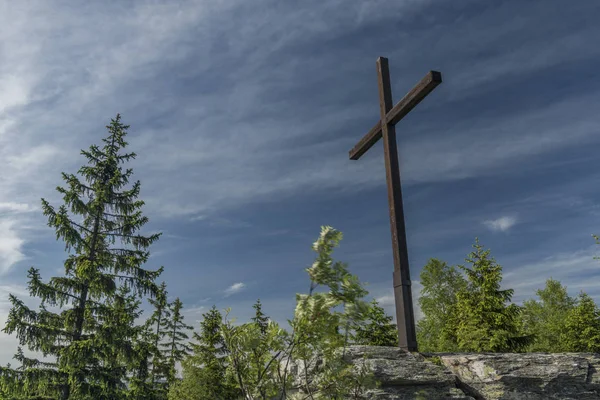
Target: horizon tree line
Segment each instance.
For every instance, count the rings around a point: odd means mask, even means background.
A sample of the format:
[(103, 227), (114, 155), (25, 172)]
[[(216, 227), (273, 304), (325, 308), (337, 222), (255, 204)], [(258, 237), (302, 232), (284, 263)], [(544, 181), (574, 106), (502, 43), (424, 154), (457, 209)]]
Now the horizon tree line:
[[(29, 296), (40, 301), (36, 310), (12, 294), (8, 295), (12, 305), (3, 332), (16, 336), (20, 342), (14, 358), (20, 365), (0, 367), (0, 399), (120, 400), (139, 399), (159, 400), (180, 399), (287, 398), (293, 380), (280, 366), (293, 360), (304, 360), (305, 370), (316, 376), (300, 384), (304, 390), (339, 399), (350, 390), (355, 394), (375, 383), (366, 371), (354, 374), (336, 351), (351, 345), (397, 346), (397, 332), (392, 320), (374, 299), (369, 303), (363, 300), (368, 293), (344, 263), (334, 262), (330, 254), (342, 239), (342, 233), (326, 226), (312, 248), (318, 254), (313, 265), (306, 269), (311, 282), (308, 294), (296, 296), (296, 308), (289, 333), (263, 313), (260, 298), (254, 305), (255, 314), (251, 321), (237, 325), (214, 307), (203, 315), (198, 332), (185, 323), (180, 298), (168, 303), (166, 282), (158, 283), (164, 268), (146, 269), (150, 247), (162, 234), (140, 235), (140, 230), (149, 220), (143, 214), (139, 180), (127, 188), (134, 170), (122, 166), (137, 155), (125, 152), (127, 128), (118, 113), (108, 126), (102, 146), (93, 145), (80, 153), (88, 160), (76, 175), (61, 173), (65, 184), (55, 189), (63, 196), (63, 204), (56, 208), (42, 198), (43, 213), (65, 247), (64, 274), (44, 281), (38, 269), (32, 267), (27, 271)], [(600, 352), (600, 311), (591, 297), (583, 292), (573, 299), (559, 282), (551, 278), (536, 293), (540, 300), (529, 299), (521, 306), (512, 303), (513, 289), (501, 289), (502, 268), (476, 238), (465, 265), (453, 266), (432, 257), (419, 274), (423, 286), (419, 303), (424, 316), (416, 325), (420, 352), (468, 351), (473, 352)], [(153, 307), (151, 315), (140, 323), (143, 299)], [(326, 367), (305, 363), (314, 354), (328, 360)], [(25, 356), (24, 347), (42, 358)], [(177, 375), (178, 364), (182, 369), (182, 378)]]

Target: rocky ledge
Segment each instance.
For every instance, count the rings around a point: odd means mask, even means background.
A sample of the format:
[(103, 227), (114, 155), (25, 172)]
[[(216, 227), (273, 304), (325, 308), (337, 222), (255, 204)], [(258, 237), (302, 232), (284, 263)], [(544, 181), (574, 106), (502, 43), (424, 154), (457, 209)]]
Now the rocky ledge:
[(390, 400), (434, 400), (439, 399), (500, 400), (563, 400), (570, 399), (585, 400), (600, 399), (600, 354), (584, 353), (524, 353), (409, 353), (393, 347), (353, 346), (346, 350), (346, 359), (358, 366), (364, 362), (382, 384), (379, 388), (368, 392), (365, 399)]

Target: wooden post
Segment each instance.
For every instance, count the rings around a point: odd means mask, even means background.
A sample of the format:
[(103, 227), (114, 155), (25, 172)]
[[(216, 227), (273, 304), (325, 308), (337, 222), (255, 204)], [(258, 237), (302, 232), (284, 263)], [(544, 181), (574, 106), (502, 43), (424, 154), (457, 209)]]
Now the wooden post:
[(400, 174), (396, 138), (395, 125), (436, 87), (441, 81), (441, 73), (434, 71), (430, 71), (403, 99), (393, 106), (388, 62), (387, 58), (379, 57), (377, 61), (377, 67), (380, 103), (380, 119), (349, 153), (350, 160), (357, 160), (374, 144), (381, 138), (383, 138), (385, 164), (394, 265), (393, 282), (399, 343), (399, 347), (407, 351), (418, 351), (415, 325), (407, 247)]

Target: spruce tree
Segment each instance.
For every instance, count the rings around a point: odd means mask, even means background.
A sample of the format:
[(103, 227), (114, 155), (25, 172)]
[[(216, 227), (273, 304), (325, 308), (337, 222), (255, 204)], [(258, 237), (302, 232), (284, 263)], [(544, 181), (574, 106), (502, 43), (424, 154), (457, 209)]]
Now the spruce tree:
[(562, 286), (559, 281), (550, 278), (546, 282), (545, 288), (536, 291), (539, 301), (531, 299), (525, 301), (523, 305), (522, 319), (523, 323), (523, 333), (535, 335), (535, 340), (527, 349), (528, 352), (562, 352), (566, 351), (565, 343), (561, 338), (565, 328), (567, 317), (575, 305), (576, 299), (570, 297), (567, 292), (566, 287)]
[(121, 285), (115, 295), (106, 299), (106, 313), (99, 314), (99, 322), (94, 338), (103, 345), (96, 347), (105, 351), (101, 358), (102, 366), (106, 368), (106, 376), (104, 382), (103, 394), (106, 398), (119, 399), (125, 399), (128, 394), (128, 374), (131, 369), (131, 365), (136, 355), (135, 340), (141, 327), (136, 325), (136, 319), (141, 316), (140, 301), (138, 297), (131, 293), (131, 289), (126, 285)]
[(520, 307), (514, 304), (506, 305), (511, 301), (513, 289), (500, 290), (502, 268), (490, 255), (490, 250), (484, 250), (477, 238), (473, 246), (475, 250), (469, 254), (466, 261), (471, 264), (471, 268), (460, 266), (466, 273), (468, 281), (468, 288), (457, 292), (457, 303), (452, 319), (457, 333), (459, 349), (463, 351), (486, 352), (508, 352), (521, 351), (532, 342), (534, 336), (526, 335), (520, 336)]
[(173, 302), (169, 304), (169, 317), (166, 321), (165, 326), (165, 330), (166, 342), (162, 343), (163, 351), (162, 357), (166, 360), (167, 368), (165, 376), (166, 381), (165, 396), (169, 386), (175, 382), (176, 378), (176, 364), (184, 360), (187, 355), (191, 352), (191, 348), (187, 341), (189, 337), (186, 332), (194, 328), (192, 326), (185, 324), (182, 312), (183, 304), (178, 297)]
[(565, 322), (565, 328), (561, 335), (561, 339), (564, 344), (566, 352), (589, 352), (596, 353), (600, 352), (600, 310), (593, 300), (587, 293), (581, 292), (578, 297), (576, 306), (570, 310)]
[(259, 399), (263, 399), (272, 398), (268, 396), (277, 395), (276, 383), (268, 379), (269, 369), (269, 362), (274, 368), (277, 364), (272, 362), (271, 345), (270, 329), (276, 325), (270, 325), (270, 319), (262, 310), (262, 305), (259, 298), (253, 306), (255, 314), (250, 323), (237, 327), (242, 337), (251, 337), (247, 360), (249, 365), (244, 368), (247, 372), (247, 384), (255, 388), (255, 392)]
[(146, 323), (139, 327), (136, 337), (133, 342), (133, 356), (129, 370), (130, 371), (128, 400), (155, 400), (160, 399), (151, 377), (151, 360), (154, 353), (154, 337), (151, 325)]
[(203, 319), (200, 324), (200, 332), (193, 332), (193, 338), (196, 342), (191, 342), (192, 354), (185, 358), (182, 363), (183, 379), (174, 383), (169, 390), (169, 400), (227, 400), (239, 398), (240, 392), (231, 376), (227, 374), (227, 357), (228, 352), (221, 334), (221, 328), (223, 321), (223, 315), (213, 306), (208, 312), (203, 314)]
[(164, 392), (166, 397), (166, 389), (165, 385), (169, 372), (169, 365), (161, 350), (161, 346), (167, 338), (168, 325), (168, 321), (171, 316), (167, 299), (168, 293), (166, 289), (166, 284), (164, 281), (160, 286), (157, 296), (153, 299), (149, 299), (150, 304), (155, 308), (147, 323), (151, 331), (150, 338), (151, 343), (150, 350), (150, 361), (151, 369), (150, 376), (151, 386), (156, 388), (157, 392)]
[(255, 310), (255, 316), (250, 319), (259, 327), (261, 334), (266, 334), (268, 326), (269, 319), (262, 311), (262, 305), (259, 298), (253, 306)]
[(467, 288), (467, 282), (460, 272), (454, 266), (450, 266), (445, 262), (432, 257), (423, 268), (420, 274), (420, 282), (423, 287), (418, 301), (424, 317), (417, 322), (417, 338), (420, 352), (450, 352), (458, 350), (458, 341), (455, 328), (450, 324), (457, 300), (457, 293)]
[(398, 346), (398, 333), (396, 325), (392, 323), (393, 317), (386, 315), (384, 309), (380, 307), (377, 301), (373, 299), (367, 313), (367, 324), (359, 325), (355, 330), (355, 343), (360, 345), (381, 346)]
[[(140, 182), (136, 181), (130, 189), (124, 189), (132, 175), (132, 169), (123, 170), (122, 164), (136, 157), (135, 153), (121, 153), (128, 143), (124, 140), (129, 126), (123, 125), (119, 113), (107, 127), (109, 134), (103, 140), (103, 148), (93, 144), (88, 150), (80, 152), (89, 162), (78, 170), (84, 181), (72, 174), (61, 174), (67, 187), (57, 187), (57, 191), (62, 194), (64, 203), (57, 210), (42, 198), (43, 213), (48, 219), (48, 225), (56, 229), (56, 238), (64, 241), (68, 256), (64, 264), (65, 275), (51, 278), (47, 283), (43, 282), (38, 269), (32, 268), (28, 271), (30, 296), (39, 298), (41, 303), (38, 311), (28, 307), (14, 295), (9, 295), (12, 306), (3, 332), (16, 335), (21, 344), (51, 360), (47, 362), (21, 356), (26, 375), (35, 375), (38, 386), (47, 392), (53, 392), (54, 399), (73, 400), (112, 400), (126, 378), (122, 368), (112, 369), (114, 361), (128, 357), (129, 347), (124, 345), (128, 337), (123, 337), (121, 331), (108, 329), (113, 314), (118, 313), (120, 318), (134, 311), (118, 310), (118, 286), (123, 283), (135, 296), (156, 295), (157, 288), (154, 282), (163, 270), (151, 271), (142, 268), (149, 256), (148, 247), (159, 238), (160, 234), (145, 236), (136, 233), (148, 220), (141, 212), (144, 202), (139, 200)], [(53, 312), (46, 307), (60, 308)]]

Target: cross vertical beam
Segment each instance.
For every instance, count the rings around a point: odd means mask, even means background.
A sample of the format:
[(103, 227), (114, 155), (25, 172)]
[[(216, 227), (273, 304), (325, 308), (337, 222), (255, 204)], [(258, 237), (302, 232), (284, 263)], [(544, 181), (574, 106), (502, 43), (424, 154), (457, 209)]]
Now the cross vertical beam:
[(441, 73), (432, 70), (399, 102), (393, 107), (388, 60), (380, 56), (377, 61), (377, 68), (380, 103), (380, 120), (350, 152), (350, 159), (355, 160), (359, 159), (379, 138), (383, 139), (385, 165), (394, 265), (393, 282), (399, 343), (399, 347), (407, 351), (418, 351), (417, 344), (407, 247), (400, 174), (396, 138), (395, 125), (441, 82)]

